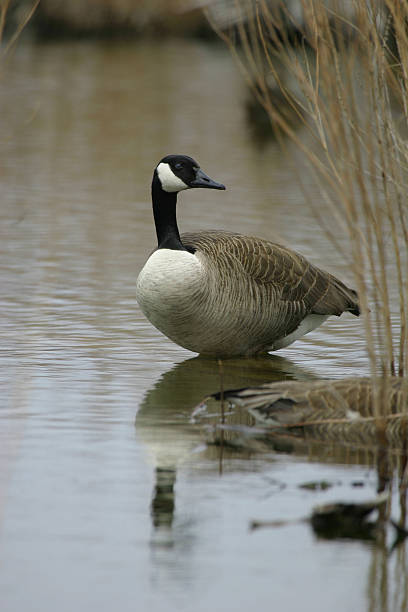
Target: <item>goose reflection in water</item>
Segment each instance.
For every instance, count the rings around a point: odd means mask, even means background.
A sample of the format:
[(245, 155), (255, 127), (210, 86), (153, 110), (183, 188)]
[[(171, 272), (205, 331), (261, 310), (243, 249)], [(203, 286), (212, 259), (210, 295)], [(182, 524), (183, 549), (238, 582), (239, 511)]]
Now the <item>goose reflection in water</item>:
[[(152, 520), (154, 531), (154, 544), (169, 545), (173, 544), (172, 526), (175, 508), (175, 484), (177, 467), (190, 458), (195, 453), (199, 462), (199, 457), (214, 462), (214, 469), (218, 469), (219, 448), (205, 445), (202, 426), (191, 422), (192, 409), (205, 397), (218, 390), (223, 386), (227, 388), (238, 388), (274, 380), (309, 380), (313, 378), (311, 374), (283, 357), (268, 355), (246, 359), (233, 359), (223, 360), (221, 367), (217, 360), (198, 357), (192, 358), (180, 363), (165, 373), (145, 396), (138, 411), (135, 423), (137, 435), (144, 445), (152, 463), (155, 467), (156, 478), (151, 506)], [(235, 416), (241, 425), (253, 424), (253, 418), (244, 411)], [(231, 457), (233, 453), (229, 448), (227, 457)]]
[[(220, 371), (217, 361), (197, 357), (182, 362), (166, 372), (146, 394), (136, 417), (136, 435), (144, 446), (155, 468), (155, 480), (151, 502), (152, 536), (150, 541), (154, 558), (154, 584), (159, 588), (161, 584), (169, 585), (169, 580), (179, 582), (184, 587), (186, 580), (193, 580), (196, 539), (205, 522), (205, 516), (201, 515), (198, 524), (192, 516), (192, 506), (198, 491), (189, 487), (187, 500), (184, 486), (183, 506), (178, 509), (176, 521), (177, 499), (176, 474), (179, 467), (189, 462), (200, 468), (198, 476), (218, 471), (222, 448), (204, 444), (202, 426), (191, 421), (192, 410), (203, 398), (220, 389)], [(223, 360), (223, 389), (240, 388), (274, 381), (291, 380), (314, 380), (307, 371), (299, 369), (288, 360), (275, 356), (263, 358)], [(399, 546), (398, 557), (389, 554), (393, 550), (386, 546), (386, 524), (379, 515), (380, 529), (371, 556), (371, 569), (368, 573), (366, 590), (370, 595), (370, 606), (374, 610), (377, 601), (381, 599), (380, 594), (388, 592), (394, 581), (397, 586), (396, 595), (405, 603), (407, 599), (407, 582), (393, 578), (394, 572), (396, 576), (405, 575), (405, 543)], [(317, 448), (311, 447), (308, 442), (305, 447), (293, 450), (312, 461), (340, 464), (373, 465), (373, 456), (367, 453), (354, 455), (349, 448), (323, 447), (319, 442)], [(238, 452), (227, 446), (224, 450), (224, 459), (241, 458), (227, 468), (245, 473), (245, 460), (253, 460), (253, 453)], [(391, 473), (381, 456), (382, 467), (378, 464), (378, 490), (384, 490), (386, 484), (380, 479), (383, 473)], [(274, 486), (280, 486), (281, 480), (273, 478), (274, 471), (268, 471), (267, 489), (271, 491)], [(401, 525), (405, 524), (406, 507), (405, 494), (401, 492)], [(262, 469), (262, 462), (250, 461), (251, 478)], [(217, 507), (211, 506), (211, 515), (217, 517)], [(292, 491), (291, 495), (297, 504), (299, 499)], [(216, 504), (217, 492), (210, 503)], [(203, 482), (203, 486), (208, 492), (208, 482)], [(243, 410), (240, 417), (244, 423), (245, 414)], [(406, 609), (398, 606), (396, 610)], [(353, 472), (349, 477), (354, 480)]]

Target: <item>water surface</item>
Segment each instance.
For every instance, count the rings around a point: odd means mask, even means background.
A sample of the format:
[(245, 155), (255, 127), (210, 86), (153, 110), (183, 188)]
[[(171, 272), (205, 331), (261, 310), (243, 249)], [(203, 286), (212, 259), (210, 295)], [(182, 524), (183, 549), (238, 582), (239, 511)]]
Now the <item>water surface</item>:
[[(228, 185), (226, 193), (198, 191), (180, 195), (179, 218), (181, 230), (222, 227), (283, 241), (351, 284), (350, 263), (337, 253), (307, 206), (289, 160), (297, 153), (292, 145), (286, 158), (274, 143), (261, 149), (251, 140), (242, 105), (245, 93), (242, 79), (224, 48), (183, 41), (156, 43), (19, 45), (2, 74), (0, 101), (0, 230), (1, 342), (0, 365), (0, 585), (3, 611), (94, 610), (245, 610), (256, 603), (259, 609), (308, 610), (403, 610), (406, 587), (400, 579), (406, 560), (404, 548), (388, 556), (386, 548), (361, 542), (318, 541), (307, 523), (250, 533), (249, 523), (252, 518), (274, 519), (307, 517), (314, 505), (334, 499), (365, 499), (375, 495), (376, 475), (369, 461), (352, 462), (327, 450), (309, 456), (268, 451), (224, 451), (210, 445), (203, 424), (190, 421), (193, 407), (220, 385), (218, 365), (174, 345), (146, 322), (135, 302), (135, 279), (155, 241), (149, 193), (152, 168), (165, 153), (184, 153), (194, 156), (210, 176)], [(303, 340), (269, 358), (224, 362), (224, 386), (235, 387), (270, 380), (361, 375), (368, 373), (361, 322), (349, 315), (331, 320)], [(335, 484), (326, 492), (311, 492), (298, 488), (304, 482), (323, 478)], [(306, 169), (300, 168), (303, 181), (312, 184)]]

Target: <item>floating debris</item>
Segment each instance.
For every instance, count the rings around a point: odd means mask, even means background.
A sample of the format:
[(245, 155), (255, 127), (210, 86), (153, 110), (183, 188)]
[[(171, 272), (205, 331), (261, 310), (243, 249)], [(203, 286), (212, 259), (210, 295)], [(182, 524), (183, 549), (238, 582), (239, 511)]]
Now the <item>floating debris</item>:
[(328, 489), (332, 487), (333, 485), (334, 484), (327, 481), (323, 480), (321, 481), (316, 481), (306, 482), (299, 485), (298, 484), (299, 488), (314, 491), (323, 491)]
[[(392, 377), (383, 380), (376, 390), (381, 391), (382, 415), (375, 414), (375, 391), (371, 378), (349, 378), (333, 381), (290, 381), (276, 382), (235, 390), (225, 390), (224, 395), (225, 400), (247, 410), (255, 419), (257, 424), (268, 427), (270, 433), (286, 432), (338, 443), (352, 443), (358, 445), (379, 445), (379, 431), (381, 431), (383, 445), (401, 449), (407, 442), (408, 415), (408, 382), (405, 378)], [(212, 398), (218, 398), (215, 393)]]
[[(388, 492), (383, 492), (374, 499), (363, 502), (333, 502), (317, 506), (313, 510), (311, 516), (292, 520), (273, 520), (269, 521), (253, 520), (250, 524), (250, 529), (255, 530), (261, 528), (276, 528), (307, 523), (311, 525), (314, 532), (318, 537), (326, 539), (352, 539), (376, 541), (381, 529), (388, 524), (396, 530), (396, 537), (388, 552), (391, 552), (403, 541), (407, 538), (408, 532), (403, 525), (397, 523), (391, 519), (384, 519), (380, 513), (389, 501), (390, 497)], [(375, 510), (379, 512), (378, 518), (373, 520), (370, 517)]]
[(388, 492), (378, 496), (376, 499), (365, 502), (354, 503), (345, 503), (341, 502), (324, 504), (314, 508), (310, 521), (314, 532), (320, 537), (327, 539), (341, 539), (345, 538), (350, 539), (375, 540), (377, 535), (378, 521), (367, 520), (373, 511), (386, 504), (389, 498)]

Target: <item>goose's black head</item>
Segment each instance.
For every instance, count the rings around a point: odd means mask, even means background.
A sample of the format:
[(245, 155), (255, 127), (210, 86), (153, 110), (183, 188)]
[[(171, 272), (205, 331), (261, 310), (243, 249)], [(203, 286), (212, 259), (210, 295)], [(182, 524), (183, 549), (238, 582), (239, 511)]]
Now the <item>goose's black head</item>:
[(168, 155), (160, 161), (155, 170), (153, 181), (158, 181), (162, 190), (169, 193), (176, 193), (185, 189), (202, 187), (203, 188), (225, 190), (225, 185), (214, 181), (201, 170), (198, 163), (190, 157), (183, 155)]

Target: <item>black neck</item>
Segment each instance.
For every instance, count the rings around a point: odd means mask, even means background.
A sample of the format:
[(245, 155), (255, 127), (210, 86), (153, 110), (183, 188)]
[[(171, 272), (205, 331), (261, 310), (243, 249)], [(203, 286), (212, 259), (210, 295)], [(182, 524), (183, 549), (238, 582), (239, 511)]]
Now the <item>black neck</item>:
[(177, 192), (170, 193), (163, 190), (159, 180), (155, 172), (152, 183), (152, 192), (153, 212), (159, 249), (164, 248), (175, 250), (186, 250), (181, 241), (178, 229), (176, 216)]

